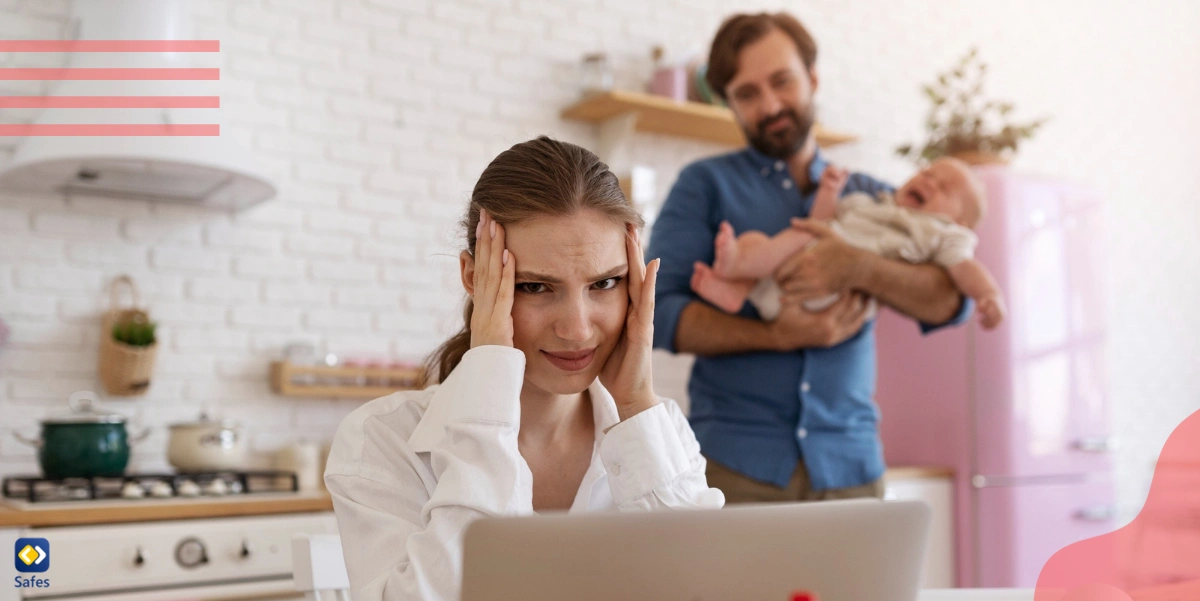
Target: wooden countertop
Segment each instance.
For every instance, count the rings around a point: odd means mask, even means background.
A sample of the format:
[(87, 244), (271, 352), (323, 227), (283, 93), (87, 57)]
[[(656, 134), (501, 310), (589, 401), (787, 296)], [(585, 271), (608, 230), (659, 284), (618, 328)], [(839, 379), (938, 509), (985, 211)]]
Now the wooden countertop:
[(280, 493), (214, 500), (175, 499), (161, 500), (73, 502), (52, 503), (40, 507), (33, 504), (16, 507), (0, 504), (0, 527), (39, 526), (59, 526), (227, 517), (332, 511), (332, 504), (328, 494), (302, 494)]
[(953, 468), (941, 466), (898, 466), (888, 468), (885, 473), (885, 480), (890, 481), (933, 478), (954, 478), (954, 472)]
[[(301, 495), (281, 493), (214, 500), (177, 499), (132, 501), (64, 502), (39, 506), (31, 504), (15, 507), (0, 503), (0, 527), (39, 527), (229, 517), (332, 511), (332, 502), (327, 493)], [(932, 478), (952, 478), (954, 474), (952, 468), (933, 466), (900, 466), (888, 468), (884, 479), (891, 481)]]

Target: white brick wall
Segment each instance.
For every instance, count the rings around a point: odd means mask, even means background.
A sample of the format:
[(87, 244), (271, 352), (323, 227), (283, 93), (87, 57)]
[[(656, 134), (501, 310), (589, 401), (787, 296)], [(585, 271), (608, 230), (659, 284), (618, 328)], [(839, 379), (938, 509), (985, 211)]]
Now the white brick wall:
[[(862, 142), (829, 152), (834, 159), (897, 181), (910, 171), (889, 149), (918, 137), (925, 106), (917, 87), (975, 43), (992, 66), (991, 91), (1016, 101), (1022, 115), (1052, 114), (1055, 120), (1021, 153), (1016, 167), (1092, 182), (1109, 198), (1112, 257), (1112, 392), (1126, 449), (1119, 470), (1126, 502), (1136, 508), (1146, 485), (1146, 471), (1170, 429), (1200, 405), (1200, 372), (1194, 369), (1200, 326), (1191, 302), (1200, 292), (1200, 260), (1193, 230), (1200, 214), (1191, 192), (1200, 188), (1200, 78), (1200, 42), (1194, 35), (1200, 8), (1192, 3), (1157, 0), (1146, 4), (1021, 0), (1002, 3), (897, 1), (887, 2), (662, 0), (209, 0), (193, 3), (197, 35), (222, 40), (222, 133), (251, 145), (277, 179), (282, 194), (268, 204), (235, 214), (131, 201), (24, 197), (0, 193), (0, 313), (14, 333), (0, 360), (0, 475), (36, 470), (31, 451), (10, 442), (12, 429), (32, 433), (37, 419), (75, 389), (96, 387), (94, 365), (107, 282), (117, 273), (132, 272), (164, 330), (157, 381), (145, 400), (112, 402), (145, 424), (159, 427), (205, 408), (247, 421), (259, 450), (270, 450), (296, 433), (325, 439), (355, 403), (277, 399), (266, 390), (265, 367), (289, 339), (309, 340), (325, 351), (410, 357), (424, 354), (460, 325), (455, 226), (477, 174), (496, 153), (542, 132), (589, 145), (595, 141), (592, 127), (558, 120), (558, 111), (577, 96), (575, 64), (582, 53), (602, 49), (614, 57), (618, 86), (636, 87), (646, 80), (652, 44), (677, 52), (705, 48), (721, 17), (736, 10), (786, 7), (808, 22), (821, 44), (819, 110), (823, 122), (861, 135)], [(39, 0), (0, 1), (0, 37), (55, 38), (64, 34), (66, 2)], [(660, 197), (683, 164), (721, 148), (649, 134), (639, 138), (635, 159), (658, 169)], [(656, 364), (661, 391), (680, 397), (688, 360), (659, 355)], [(159, 433), (136, 453), (137, 468), (159, 468), (165, 437)], [(62, 57), (0, 54), (0, 66), (32, 66)], [(40, 94), (38, 82), (0, 82), (0, 94)], [(0, 122), (28, 121), (30, 112), (0, 111)], [(16, 140), (0, 140), (0, 163), (6, 161)]]

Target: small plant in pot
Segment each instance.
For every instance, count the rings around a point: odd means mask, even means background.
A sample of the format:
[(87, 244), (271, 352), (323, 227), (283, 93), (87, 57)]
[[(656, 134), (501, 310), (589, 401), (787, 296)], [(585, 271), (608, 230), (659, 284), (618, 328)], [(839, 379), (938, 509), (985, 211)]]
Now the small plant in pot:
[(135, 347), (147, 347), (152, 345), (156, 342), (155, 333), (157, 323), (152, 322), (138, 321), (127, 321), (129, 322), (114, 324), (112, 331), (113, 339), (124, 344)]
[(1046, 118), (1014, 123), (1011, 115), (1015, 107), (1009, 102), (984, 100), (982, 96), (983, 81), (989, 67), (979, 58), (977, 50), (973, 48), (951, 69), (940, 74), (936, 83), (922, 86), (924, 94), (932, 103), (925, 124), (928, 138), (923, 145), (907, 144), (895, 148), (897, 154), (923, 164), (943, 156), (953, 156), (971, 164), (1007, 164), (1021, 142), (1030, 138), (1047, 122)]

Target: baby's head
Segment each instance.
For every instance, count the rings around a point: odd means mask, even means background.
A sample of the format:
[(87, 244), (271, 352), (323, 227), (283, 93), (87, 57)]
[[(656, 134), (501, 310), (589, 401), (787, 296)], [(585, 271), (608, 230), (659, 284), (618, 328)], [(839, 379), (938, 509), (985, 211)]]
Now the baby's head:
[(984, 190), (981, 182), (963, 161), (948, 156), (936, 160), (905, 183), (896, 193), (896, 204), (915, 210), (941, 214), (970, 229), (974, 229), (982, 218), (984, 211)]

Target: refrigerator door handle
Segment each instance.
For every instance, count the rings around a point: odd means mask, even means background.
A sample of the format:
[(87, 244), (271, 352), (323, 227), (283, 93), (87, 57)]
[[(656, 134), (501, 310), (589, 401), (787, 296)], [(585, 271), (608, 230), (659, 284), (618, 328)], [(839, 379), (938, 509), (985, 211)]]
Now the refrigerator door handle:
[(1107, 453), (1115, 451), (1118, 445), (1116, 436), (1109, 435), (1107, 436), (1083, 437), (1075, 440), (1072, 446), (1075, 450), (1088, 453)]
[(1098, 505), (1081, 508), (1074, 513), (1074, 519), (1089, 522), (1110, 522), (1116, 519), (1117, 515), (1117, 510), (1115, 506), (1111, 505)]

